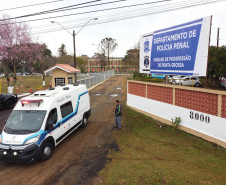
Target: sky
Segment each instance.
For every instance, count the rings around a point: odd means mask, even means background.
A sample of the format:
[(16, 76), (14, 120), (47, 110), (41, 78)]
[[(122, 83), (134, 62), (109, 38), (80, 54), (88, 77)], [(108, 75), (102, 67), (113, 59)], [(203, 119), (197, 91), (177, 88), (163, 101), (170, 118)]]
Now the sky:
[[(38, 38), (39, 42), (47, 44), (53, 55), (58, 56), (58, 48), (64, 43), (68, 54), (73, 54), (73, 38), (71, 34), (75, 31), (76, 35), (76, 56), (87, 55), (91, 57), (98, 51), (97, 46), (103, 38), (110, 37), (116, 39), (119, 47), (109, 56), (113, 57), (125, 57), (126, 51), (134, 47), (135, 44), (138, 43), (141, 35), (147, 33), (181, 24), (212, 15), (212, 21), (210, 45), (216, 46), (217, 42), (217, 30), (219, 27), (219, 46), (226, 45), (226, 0), (138, 0), (110, 0), (42, 0), (9, 0), (1, 2), (0, 10), (2, 14), (7, 14), (12, 18), (68, 6), (77, 5), (83, 3), (88, 3), (78, 6), (73, 6), (78, 9), (48, 14), (15, 19), (18, 22), (27, 21), (31, 29), (31, 33), (34, 38)], [(180, 8), (195, 3), (216, 2), (187, 8)], [(63, 17), (57, 17), (70, 14), (77, 14)], [(132, 6), (125, 8), (118, 8), (116, 7)], [(104, 9), (110, 9), (115, 7), (115, 9), (102, 11)], [(35, 19), (41, 19), (43, 20), (29, 21)], [(93, 19), (98, 17), (98, 21)], [(55, 24), (50, 22), (55, 20)], [(35, 6), (33, 4), (41, 4)], [(86, 7), (80, 8), (83, 6), (90, 6)], [(103, 4), (97, 6), (96, 4)], [(138, 4), (145, 4), (143, 5), (136, 5)], [(114, 3), (114, 1), (119, 1)]]

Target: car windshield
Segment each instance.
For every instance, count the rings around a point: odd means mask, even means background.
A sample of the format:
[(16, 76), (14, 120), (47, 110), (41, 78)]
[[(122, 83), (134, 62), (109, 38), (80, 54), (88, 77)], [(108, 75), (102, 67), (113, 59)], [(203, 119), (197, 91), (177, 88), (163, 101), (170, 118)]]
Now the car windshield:
[(6, 130), (14, 131), (16, 132), (20, 131), (25, 132), (34, 132), (39, 130), (40, 129), (46, 114), (46, 111), (38, 110), (39, 111), (29, 110), (14, 110), (7, 121), (6, 126)]

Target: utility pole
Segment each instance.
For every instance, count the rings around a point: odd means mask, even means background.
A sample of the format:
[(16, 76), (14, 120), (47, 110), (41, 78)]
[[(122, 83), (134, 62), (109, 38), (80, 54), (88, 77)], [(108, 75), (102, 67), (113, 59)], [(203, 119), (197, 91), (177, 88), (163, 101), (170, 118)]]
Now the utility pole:
[(108, 43), (108, 72), (110, 70), (109, 65), (109, 40)]
[[(73, 41), (74, 55), (74, 67), (76, 70), (76, 54), (75, 41), (75, 32), (73, 29)], [(74, 78), (75, 76), (75, 83), (77, 83), (77, 75), (76, 72)]]
[(206, 72), (205, 85), (205, 89), (207, 85), (208, 69), (209, 57), (210, 40), (211, 34), (212, 21), (212, 17), (211, 15), (210, 22), (210, 28), (209, 39), (208, 50), (208, 54), (207, 63)]
[[(76, 68), (76, 52), (75, 41), (75, 37), (88, 23), (93, 20), (97, 20), (99, 18), (94, 18), (92, 19), (91, 19), (84, 24), (76, 34), (75, 35), (75, 31), (73, 29), (73, 34), (72, 34), (63, 26), (58, 22), (54, 21), (51, 21), (51, 23), (57, 23), (58, 24), (71, 35), (73, 36), (73, 41), (74, 55), (74, 68)], [(75, 83), (77, 83), (77, 75), (75, 72)]]
[(217, 49), (219, 46), (219, 29), (218, 27), (217, 34)]

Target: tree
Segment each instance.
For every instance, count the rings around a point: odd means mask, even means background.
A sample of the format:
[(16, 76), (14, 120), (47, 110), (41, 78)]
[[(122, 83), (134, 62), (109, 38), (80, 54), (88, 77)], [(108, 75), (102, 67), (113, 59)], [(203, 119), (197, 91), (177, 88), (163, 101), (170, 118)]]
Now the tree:
[(48, 49), (46, 45), (43, 46), (43, 51), (42, 60), (36, 60), (36, 61), (33, 66), (36, 72), (41, 73), (43, 77), (43, 86), (45, 86), (45, 75), (44, 70), (45, 70), (56, 64), (57, 61), (55, 57), (52, 56), (52, 54), (51, 50)]
[[(96, 63), (91, 65), (99, 65), (100, 63), (100, 67), (101, 71), (103, 66), (104, 68), (105, 67), (105, 59), (106, 58), (103, 52), (101, 55), (100, 53), (95, 53), (95, 55), (91, 58), (95, 58), (96, 60), (95, 59)], [(105, 72), (105, 68), (104, 69)]]
[(215, 46), (211, 46), (209, 50), (209, 54), (208, 71), (208, 76), (212, 77), (211, 78), (211, 82), (212, 81), (214, 77), (215, 81), (216, 86), (220, 85), (219, 84), (219, 80), (224, 76), (225, 78), (226, 74), (226, 46), (222, 46), (218, 48)]
[(103, 54), (105, 57), (107, 52), (108, 60), (108, 71), (109, 69), (109, 55), (114, 52), (117, 48), (118, 47), (118, 43), (117, 43), (116, 39), (110, 38), (105, 38), (101, 40), (98, 46), (98, 48), (99, 52)]
[[(7, 74), (8, 75), (10, 66), (12, 66), (14, 75), (13, 76), (13, 80), (12, 85), (13, 87), (16, 83), (17, 78), (16, 77), (16, 68), (20, 65), (25, 65), (28, 67), (32, 67), (34, 60), (40, 60), (42, 55), (43, 49), (43, 45), (38, 43), (33, 40), (30, 34), (30, 30), (28, 24), (20, 23), (16, 23), (9, 19), (9, 16), (5, 15), (3, 15), (3, 17), (0, 23), (0, 35), (1, 39), (0, 46), (0, 57), (2, 60), (4, 65), (6, 65), (6, 76)], [(10, 86), (10, 82), (9, 77), (7, 76), (8, 86)]]
[(84, 58), (80, 57), (76, 57), (77, 67), (81, 72), (82, 73), (86, 72), (85, 71), (85, 65), (87, 62)]
[(58, 48), (59, 57), (63, 57), (67, 55), (66, 47), (63, 43), (60, 47), (61, 48)]
[(68, 64), (73, 65), (73, 56), (71, 55), (64, 55), (66, 56), (61, 56), (57, 58), (58, 62), (56, 63), (63, 64)]
[(134, 65), (139, 66), (139, 49), (136, 48), (134, 49), (127, 50), (126, 54), (123, 60), (124, 64), (129, 65)]
[(138, 42), (134, 44), (133, 48), (132, 48), (128, 50), (127, 51), (125, 56), (123, 60), (124, 64), (127, 65), (134, 65), (138, 67), (139, 65), (139, 59), (140, 53), (139, 42)]
[(68, 55), (66, 49), (66, 47), (63, 43), (59, 49), (58, 48), (59, 57), (57, 59), (58, 62), (56, 63), (62, 64), (66, 64), (73, 65), (73, 57), (72, 55)]
[[(72, 66), (74, 65), (74, 56), (70, 54), (67, 54), (66, 49), (66, 47), (63, 43), (59, 49), (58, 48), (59, 56), (57, 59), (57, 63), (60, 64), (68, 64)], [(77, 64), (77, 68), (81, 70), (80, 71), (84, 72), (85, 68), (84, 64), (86, 63), (86, 60), (81, 57), (76, 57)]]
[(101, 69), (101, 71), (103, 66), (104, 68), (104, 72), (105, 70), (105, 55), (102, 53), (103, 54), (97, 53), (97, 57), (100, 62)]

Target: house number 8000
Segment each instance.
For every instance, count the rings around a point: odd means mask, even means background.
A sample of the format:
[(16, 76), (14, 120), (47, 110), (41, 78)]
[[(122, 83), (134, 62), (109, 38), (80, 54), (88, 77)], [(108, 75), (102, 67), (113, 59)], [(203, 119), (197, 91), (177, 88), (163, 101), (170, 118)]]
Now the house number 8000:
[(197, 113), (195, 113), (192, 111), (190, 111), (190, 118), (193, 119), (200, 120), (202, 122), (206, 121), (204, 122), (209, 123), (210, 121), (210, 120), (209, 116), (204, 116), (202, 113), (201, 115)]

